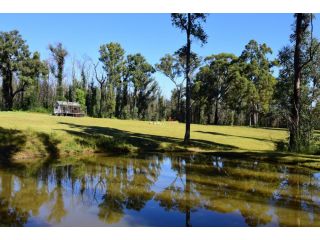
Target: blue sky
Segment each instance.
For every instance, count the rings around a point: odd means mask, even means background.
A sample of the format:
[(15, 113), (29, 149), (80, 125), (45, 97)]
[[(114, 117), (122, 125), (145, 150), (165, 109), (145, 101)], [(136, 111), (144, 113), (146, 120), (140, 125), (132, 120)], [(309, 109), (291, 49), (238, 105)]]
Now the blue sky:
[[(164, 54), (173, 52), (185, 44), (185, 36), (177, 29), (171, 25), (170, 14), (0, 14), (0, 31), (19, 30), (32, 51), (39, 51), (43, 59), (49, 58), (48, 43), (62, 42), (70, 54), (67, 61), (66, 68), (67, 76), (71, 71), (71, 62), (72, 56), (81, 59), (85, 54), (97, 62), (99, 45), (113, 41), (119, 42), (128, 54), (141, 52), (151, 64), (156, 64)], [(254, 39), (261, 43), (265, 43), (273, 49), (275, 57), (280, 48), (289, 43), (289, 36), (292, 32), (293, 14), (210, 14), (204, 27), (209, 37), (207, 44), (202, 47), (198, 42), (194, 42), (192, 50), (203, 56), (224, 52), (229, 52), (239, 55), (248, 41)], [(155, 76), (164, 94), (168, 97), (174, 85), (165, 77), (158, 72)], [(315, 20), (314, 24), (315, 36), (320, 36), (320, 29), (319, 20)]]

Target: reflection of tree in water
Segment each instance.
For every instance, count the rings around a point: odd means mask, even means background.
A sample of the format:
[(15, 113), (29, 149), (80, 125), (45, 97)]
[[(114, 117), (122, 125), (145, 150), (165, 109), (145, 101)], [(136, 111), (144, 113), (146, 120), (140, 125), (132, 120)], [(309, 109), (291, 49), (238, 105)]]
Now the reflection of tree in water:
[(124, 213), (124, 209), (131, 209), (139, 211), (145, 206), (146, 202), (153, 198), (154, 193), (151, 189), (160, 174), (161, 162), (162, 160), (154, 157), (146, 160), (138, 159), (129, 159), (123, 158), (111, 159), (107, 161), (104, 167), (104, 173), (107, 173), (102, 177), (105, 188), (105, 192), (101, 199), (103, 200), (99, 205), (99, 218), (108, 223), (115, 223), (120, 221)]
[(0, 198), (0, 227), (6, 226), (6, 227), (10, 226), (17, 227), (22, 226), (27, 223), (29, 216), (28, 212), (22, 211), (20, 209), (13, 207), (10, 206), (8, 201), (4, 200), (5, 199)]
[(270, 165), (259, 164), (253, 161), (226, 161), (218, 157), (212, 157), (210, 161), (198, 157), (194, 164), (200, 164), (192, 168), (192, 179), (195, 183), (197, 190), (202, 197), (203, 206), (208, 209), (224, 213), (240, 212), (247, 225), (252, 226), (264, 225), (272, 221), (272, 217), (269, 212), (270, 208), (269, 203), (272, 193), (276, 186), (277, 173), (267, 174), (271, 171), (272, 173), (275, 169), (269, 169)]
[(275, 209), (275, 213), (278, 217), (279, 226), (320, 226), (320, 202), (319, 198), (320, 194), (320, 188), (319, 179), (316, 179), (310, 170), (295, 168), (286, 168), (281, 178), (282, 180), (273, 198)]
[(47, 185), (43, 184), (39, 186), (36, 179), (28, 178), (20, 178), (19, 184), (20, 186), (19, 191), (16, 191), (15, 194), (14, 198), (12, 200), (12, 204), (22, 209), (29, 212), (30, 211), (33, 216), (38, 216), (39, 214), (39, 208), (45, 203), (49, 200)]
[[(50, 201), (54, 202), (51, 210), (47, 219), (50, 221), (60, 222), (62, 218), (67, 214), (64, 208), (61, 180), (63, 178), (62, 174), (63, 170), (55, 170), (51, 168), (49, 169), (45, 168), (45, 170), (41, 169), (34, 172), (33, 171), (30, 177), (27, 172), (21, 171), (23, 172), (15, 171), (20, 175), (15, 175), (9, 171), (7, 172), (0, 172), (1, 187), (0, 198), (4, 198), (4, 202), (7, 202), (7, 210), (11, 211), (10, 209), (18, 209), (26, 217), (24, 224), (25, 224), (30, 216), (39, 216), (39, 208)], [(55, 185), (54, 189), (50, 192), (48, 188), (48, 181)], [(56, 179), (55, 184), (50, 180)]]
[(199, 207), (200, 199), (194, 187), (195, 187), (190, 178), (191, 165), (194, 157), (172, 157), (171, 161), (172, 169), (177, 173), (173, 180), (168, 187), (165, 187), (164, 190), (156, 194), (155, 199), (157, 201), (159, 201), (159, 205), (167, 210), (178, 210), (181, 212), (185, 213), (185, 226), (191, 226), (191, 211), (195, 210), (198, 205)]
[[(186, 226), (190, 225), (191, 213), (190, 209), (195, 209), (201, 207), (218, 212), (234, 214), (239, 211), (248, 226), (262, 226), (277, 220), (280, 225), (319, 225), (319, 205), (315, 200), (315, 196), (319, 197), (319, 182), (317, 187), (315, 181), (308, 183), (310, 174), (302, 174), (300, 169), (298, 173), (291, 172), (287, 175), (289, 178), (284, 180), (282, 176), (286, 167), (279, 165), (260, 162), (241, 160), (228, 160), (217, 157), (210, 157), (198, 155), (182, 159), (178, 157), (172, 157), (172, 168), (177, 174), (172, 183), (161, 192), (156, 194), (155, 198), (164, 209), (169, 210), (177, 210), (186, 213)], [(299, 177), (300, 184), (297, 185), (297, 179), (293, 180), (289, 177), (294, 178)], [(177, 184), (177, 179), (181, 179), (184, 184)]]
[(11, 175), (7, 174), (1, 174), (0, 177), (1, 186), (0, 189), (1, 189), (0, 194), (0, 226), (23, 226), (28, 220), (29, 216), (28, 212), (16, 207), (11, 204), (13, 187), (13, 178)]
[(63, 179), (67, 177), (68, 176), (64, 176), (68, 171), (68, 166), (64, 167), (59, 167), (52, 169), (53, 175), (55, 181), (55, 185), (54, 189), (50, 193), (50, 200), (54, 202), (52, 206), (48, 217), (47, 218), (49, 222), (53, 222), (60, 223), (63, 217), (67, 216), (67, 212), (64, 205), (63, 192), (64, 185), (63, 187), (62, 183)]
[(211, 156), (195, 155), (182, 157), (170, 156), (171, 168), (175, 174), (170, 183), (157, 193), (152, 190), (160, 175), (163, 159), (156, 157), (141, 159), (116, 157), (87, 162), (80, 161), (70, 165), (59, 164), (40, 167), (32, 171), (0, 171), (0, 225), (9, 226), (18, 226), (26, 224), (30, 216), (39, 216), (39, 210), (44, 204), (50, 212), (45, 216), (50, 223), (60, 223), (68, 213), (64, 195), (66, 191), (71, 194), (70, 203), (82, 206), (89, 205), (98, 207), (98, 217), (103, 221), (109, 224), (119, 222), (123, 217), (127, 209), (138, 211), (144, 208), (147, 202), (152, 199), (156, 200), (160, 206), (168, 211), (175, 210), (185, 214), (185, 226), (191, 226), (196, 220), (193, 212), (200, 208), (221, 213), (240, 214), (248, 226), (259, 226), (269, 224), (278, 224), (282, 226), (320, 226), (319, 207), (320, 188), (319, 179), (315, 178), (312, 171), (295, 167), (258, 162), (247, 160), (229, 160)]

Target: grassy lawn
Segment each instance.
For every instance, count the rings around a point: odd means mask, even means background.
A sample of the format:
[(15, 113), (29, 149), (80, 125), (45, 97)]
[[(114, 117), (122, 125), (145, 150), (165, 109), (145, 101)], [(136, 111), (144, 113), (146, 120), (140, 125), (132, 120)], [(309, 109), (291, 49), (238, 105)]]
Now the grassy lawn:
[(87, 152), (126, 152), (149, 151), (180, 151), (213, 152), (230, 155), (235, 154), (239, 156), (248, 157), (252, 156), (273, 159), (277, 158), (314, 159), (319, 159), (319, 156), (305, 155), (294, 155), (275, 152), (277, 141), (285, 141), (288, 136), (287, 130), (279, 129), (255, 128), (232, 126), (210, 126), (192, 124), (191, 129), (191, 145), (186, 146), (182, 143), (185, 125), (177, 122), (163, 122), (155, 123), (146, 121), (88, 118), (59, 117), (46, 114), (19, 112), (0, 112), (0, 148), (3, 158), (22, 158), (33, 157), (34, 155), (56, 157)]

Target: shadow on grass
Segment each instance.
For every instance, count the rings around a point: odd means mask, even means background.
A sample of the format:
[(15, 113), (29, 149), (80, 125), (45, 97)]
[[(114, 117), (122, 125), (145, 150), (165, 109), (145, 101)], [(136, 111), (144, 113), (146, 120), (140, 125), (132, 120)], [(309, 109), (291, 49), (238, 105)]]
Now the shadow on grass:
[(5, 129), (0, 127), (0, 162), (3, 164), (7, 164), (11, 163), (12, 160), (14, 155), (18, 152), (25, 146), (26, 142), (26, 135), (21, 132), (23, 131), (9, 129)]
[(96, 145), (100, 151), (105, 151), (110, 150), (111, 147), (117, 147), (117, 143), (120, 144), (129, 144), (139, 149), (139, 151), (144, 151), (148, 152), (165, 150), (161, 148), (161, 143), (169, 143), (172, 147), (179, 148), (184, 148), (184, 152), (187, 147), (195, 147), (203, 149), (214, 150), (212, 149), (228, 150), (237, 149), (235, 146), (223, 144), (216, 143), (211, 141), (192, 139), (188, 145), (185, 145), (181, 139), (177, 138), (161, 136), (147, 134), (137, 133), (106, 127), (92, 126), (87, 126), (62, 122), (58, 122), (61, 124), (67, 125), (72, 128), (81, 129), (79, 130), (63, 130), (68, 133), (76, 136), (80, 138), (80, 143), (85, 144), (90, 144), (89, 138), (94, 141), (97, 137), (103, 135), (104, 137), (108, 137), (112, 139), (112, 144), (103, 144), (106, 142), (102, 142)]
[(59, 140), (55, 139), (48, 134), (44, 133), (38, 133), (37, 135), (40, 140), (43, 144), (48, 154), (48, 159), (55, 159), (59, 158), (60, 154), (59, 150), (57, 146), (60, 142)]
[[(13, 162), (15, 156), (18, 152), (24, 153), (24, 148), (27, 147), (28, 141), (33, 141), (28, 145), (32, 144), (36, 144), (43, 145), (45, 149), (47, 157), (47, 160), (52, 160), (59, 158), (59, 150), (57, 145), (60, 141), (56, 139), (50, 135), (45, 133), (36, 133), (36, 134), (20, 131), (22, 130), (6, 129), (0, 127), (0, 164), (6, 166), (18, 166), (19, 164)], [(40, 157), (38, 152), (36, 151), (34, 152), (35, 156), (33, 157)]]
[(228, 134), (216, 132), (208, 131), (197, 131), (195, 132), (206, 134), (216, 135), (218, 136), (235, 137), (250, 139), (260, 141), (268, 142), (272, 143), (276, 143), (276, 141), (271, 140), (262, 138), (250, 137), (238, 135)]

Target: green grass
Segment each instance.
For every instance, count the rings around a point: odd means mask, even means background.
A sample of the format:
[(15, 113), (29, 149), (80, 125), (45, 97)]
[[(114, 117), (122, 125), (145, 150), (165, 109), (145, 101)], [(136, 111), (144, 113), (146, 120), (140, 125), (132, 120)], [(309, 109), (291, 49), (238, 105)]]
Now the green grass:
[[(7, 141), (12, 142), (11, 147), (5, 146), (4, 139), (1, 139), (0, 149), (4, 150), (13, 158), (31, 157), (33, 155), (56, 157), (87, 152), (128, 152), (149, 151), (153, 152), (176, 151), (217, 152), (227, 154), (236, 154), (248, 157), (248, 153), (252, 153), (263, 158), (293, 158), (298, 159), (313, 158), (318, 159), (318, 156), (276, 153), (276, 143), (280, 141), (286, 141), (288, 134), (285, 129), (256, 128), (233, 126), (212, 126), (191, 124), (191, 144), (187, 146), (183, 144), (185, 125), (177, 122), (161, 122), (157, 124), (146, 121), (90, 118), (90, 117), (77, 118), (52, 116), (48, 114), (20, 112), (0, 112), (0, 124), (2, 136), (9, 135), (12, 139)], [(17, 139), (13, 136), (17, 134)], [(9, 132), (16, 131), (15, 133)]]

